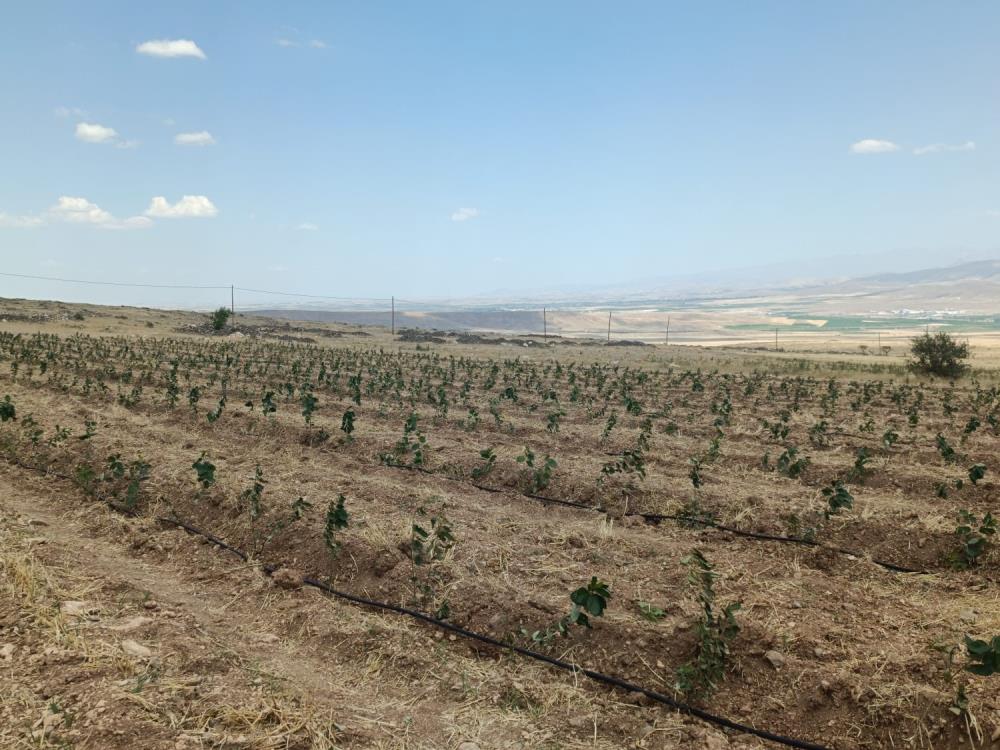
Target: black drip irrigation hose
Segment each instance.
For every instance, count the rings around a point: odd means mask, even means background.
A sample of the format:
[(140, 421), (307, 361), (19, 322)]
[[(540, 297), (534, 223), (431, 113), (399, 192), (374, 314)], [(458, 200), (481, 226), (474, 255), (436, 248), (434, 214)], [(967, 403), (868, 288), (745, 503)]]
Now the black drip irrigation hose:
[[(596, 682), (642, 695), (659, 704), (717, 726), (801, 750), (830, 750), (826, 746), (754, 728), (679, 701), (651, 689), (535, 651), (466, 629), (412, 609), (358, 596), (335, 589), (327, 583), (311, 577), (303, 577), (303, 583), (333, 596), (363, 607), (403, 615), (451, 633), (532, 659), (573, 674), (582, 674)], [(175, 517), (155, 516), (155, 521), (181, 528), (189, 533), (202, 537), (217, 547), (235, 555), (245, 562), (251, 560), (247, 554), (216, 536)], [(11, 463), (20, 467), (67, 480), (72, 479), (63, 474), (5, 457)], [(260, 568), (268, 575), (273, 574), (278, 566), (261, 563)], [(123, 510), (117, 504), (105, 501), (113, 510)]]
[[(805, 750), (829, 750), (824, 745), (785, 736), (748, 726), (679, 701), (656, 691), (634, 684), (620, 678), (593, 670), (529, 649), (501, 641), (412, 609), (343, 592), (316, 578), (304, 577), (303, 584), (313, 587), (333, 596), (363, 607), (406, 616), (445, 631), (544, 663), (555, 668), (575, 674), (582, 674), (594, 681), (634, 693), (639, 693), (653, 701), (711, 724), (789, 747)], [(178, 518), (156, 517), (157, 521), (175, 526), (202, 537), (216, 546), (233, 554), (246, 562), (250, 559), (245, 553), (210, 533), (204, 531)], [(261, 569), (269, 575), (276, 571), (276, 566), (262, 564)]]
[[(844, 548), (823, 544), (814, 540), (742, 530), (707, 519), (696, 518), (675, 514), (646, 513), (635, 511), (626, 511), (623, 517), (639, 517), (649, 523), (656, 524), (664, 520), (671, 520), (694, 526), (710, 527), (742, 537), (764, 541), (795, 544), (816, 548), (822, 548), (857, 559), (866, 559), (866, 555)], [(605, 508), (576, 501), (554, 498), (541, 495), (491, 487), (474, 483), (469, 483), (477, 489), (496, 494), (512, 491), (522, 496), (539, 501), (545, 504), (554, 504), (597, 513), (609, 514)], [(927, 570), (912, 568), (868, 557), (873, 564), (894, 572), (916, 574), (928, 574)], [(392, 464), (391, 467), (407, 470), (414, 470), (451, 481), (464, 482), (463, 479), (436, 472), (426, 468)]]
[[(625, 512), (625, 517), (640, 517), (650, 523), (656, 524), (663, 520), (672, 520), (682, 523), (713, 528), (742, 537), (782, 543), (790, 543), (826, 549), (857, 559), (864, 559), (865, 556), (844, 548), (824, 545), (816, 541), (800, 538), (746, 531), (705, 519), (700, 519), (674, 514), (659, 514), (635, 512)], [(589, 505), (575, 501), (563, 500), (530, 493), (518, 493), (525, 497), (547, 504), (551, 503), (602, 514), (607, 514), (606, 509)], [(30, 465), (10, 457), (3, 457), (11, 464), (30, 470), (69, 481), (73, 481), (72, 477), (46, 468)], [(929, 574), (926, 570), (910, 568), (893, 563), (870, 558), (872, 563), (895, 572), (918, 574)], [(394, 465), (393, 468), (415, 470), (452, 481), (464, 481), (423, 468)], [(135, 515), (133, 509), (110, 500), (102, 499), (113, 509), (126, 515)], [(472, 486), (480, 490), (497, 494), (502, 494), (508, 490), (473, 483)], [(224, 543), (216, 542), (225, 548)]]

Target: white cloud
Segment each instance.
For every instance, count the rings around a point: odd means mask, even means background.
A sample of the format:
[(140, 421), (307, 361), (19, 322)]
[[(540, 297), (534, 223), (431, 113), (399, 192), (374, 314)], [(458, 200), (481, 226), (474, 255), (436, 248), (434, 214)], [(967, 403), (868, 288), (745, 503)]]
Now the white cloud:
[(915, 148), (913, 153), (918, 156), (932, 153), (945, 152), (974, 151), (976, 147), (975, 142), (970, 140), (960, 144), (942, 144), (944, 143), (931, 144)]
[(49, 216), (57, 220), (72, 223), (88, 224), (107, 229), (135, 229), (146, 228), (152, 225), (152, 220), (142, 216), (136, 216), (125, 219), (117, 219), (107, 211), (83, 197), (60, 196), (56, 205), (49, 209)]
[(0, 211), (0, 228), (32, 228), (37, 227), (43, 224), (42, 217), (25, 215), (17, 216), (11, 215)]
[(61, 196), (58, 200), (57, 204), (50, 209), (50, 213), (62, 220), (71, 222), (100, 224), (113, 220), (111, 214), (83, 197)]
[(899, 150), (899, 146), (891, 141), (876, 139), (863, 139), (851, 145), (850, 149), (852, 153), (863, 154), (872, 154), (893, 152)]
[(451, 215), (451, 220), (457, 222), (462, 222), (479, 217), (479, 210), (475, 208), (460, 208)]
[(145, 212), (145, 216), (160, 218), (204, 218), (217, 216), (218, 211), (215, 205), (205, 196), (198, 196), (184, 195), (179, 201), (172, 205), (168, 203), (165, 197), (159, 196), (152, 198), (149, 208)]
[(216, 142), (213, 136), (207, 131), (199, 131), (197, 132), (180, 133), (174, 136), (174, 142), (179, 145), (184, 145), (203, 146), (215, 144)]
[(991, 217), (1000, 218), (1000, 209), (991, 209), (986, 211), (986, 215)]
[(94, 123), (79, 122), (76, 126), (75, 132), (76, 138), (82, 141), (90, 143), (107, 143), (116, 141), (118, 137), (117, 132), (112, 128)]
[(306, 231), (316, 231), (320, 228), (315, 223), (305, 222), (300, 224), (296, 228), (297, 230)]
[(192, 40), (177, 39), (179, 40), (153, 40), (141, 43), (135, 48), (138, 53), (161, 58), (188, 57), (194, 57), (200, 59), (207, 59), (204, 53)]
[(327, 44), (321, 40), (314, 39), (309, 42), (309, 46), (315, 49), (325, 49), (327, 46)]
[(287, 38), (278, 38), (275, 43), (279, 46), (287, 48), (296, 47), (298, 46), (298, 43), (294, 41)]

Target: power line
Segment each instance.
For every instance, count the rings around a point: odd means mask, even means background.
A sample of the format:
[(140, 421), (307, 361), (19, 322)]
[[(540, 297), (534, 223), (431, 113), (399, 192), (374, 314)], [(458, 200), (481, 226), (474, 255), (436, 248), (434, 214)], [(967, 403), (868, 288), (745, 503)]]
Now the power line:
[(229, 286), (189, 285), (166, 284), (154, 284), (142, 283), (87, 280), (40, 276), (4, 272), (0, 272), (0, 276), (71, 283), (124, 287), (179, 289), (199, 289), (214, 290), (229, 289)]
[(245, 292), (276, 295), (294, 297), (302, 297), (343, 301), (355, 301), (390, 302), (391, 298), (364, 298), (342, 297), (323, 295), (300, 293), (265, 290), (235, 287), (235, 290)]

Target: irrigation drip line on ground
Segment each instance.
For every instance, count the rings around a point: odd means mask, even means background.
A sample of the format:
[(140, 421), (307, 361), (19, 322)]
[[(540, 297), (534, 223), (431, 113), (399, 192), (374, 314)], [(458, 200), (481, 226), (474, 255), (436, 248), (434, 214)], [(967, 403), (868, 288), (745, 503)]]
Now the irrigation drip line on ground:
[[(316, 588), (326, 593), (357, 605), (391, 613), (403, 615), (451, 633), (535, 660), (574, 674), (582, 674), (594, 681), (634, 693), (639, 693), (652, 700), (681, 713), (687, 714), (717, 726), (750, 735), (786, 746), (806, 750), (828, 750), (825, 746), (751, 727), (676, 700), (666, 695), (619, 678), (593, 670), (473, 631), (409, 608), (363, 597), (339, 590), (316, 578), (304, 577), (303, 584)], [(247, 554), (210, 533), (202, 530), (178, 518), (156, 517), (157, 521), (173, 525), (206, 539), (213, 544), (236, 555), (245, 562), (251, 560)], [(270, 576), (278, 567), (261, 563), (261, 569)]]
[[(625, 511), (623, 517), (638, 517), (650, 523), (657, 524), (664, 520), (672, 520), (680, 523), (713, 528), (745, 538), (782, 543), (788, 543), (830, 550), (855, 559), (866, 559), (866, 555), (848, 549), (823, 544), (814, 540), (742, 530), (707, 519), (698, 518), (677, 514), (646, 513), (635, 511)], [(547, 504), (555, 504), (586, 511), (611, 515), (607, 509), (572, 500), (568, 500), (471, 483), (476, 489), (497, 494), (509, 492)], [(912, 568), (873, 558), (867, 558), (874, 564), (895, 572), (919, 574), (928, 574), (926, 570)], [(392, 465), (392, 469), (415, 470), (451, 481), (466, 483), (463, 479), (446, 475), (421, 467)]]
[[(655, 702), (714, 725), (801, 750), (829, 750), (826, 746), (785, 736), (748, 726), (679, 701), (651, 689), (529, 649), (469, 630), (410, 608), (370, 599), (341, 591), (320, 580), (304, 576), (303, 583), (336, 597), (357, 605), (406, 616), (468, 639), (473, 640), (538, 661), (567, 672), (584, 675), (593, 681), (642, 695)], [(247, 554), (216, 536), (175, 517), (153, 516), (157, 522), (173, 525), (205, 539), (214, 545), (235, 555), (244, 561), (251, 561)], [(5, 457), (8, 462), (19, 467), (62, 479), (72, 481), (67, 475)], [(135, 511), (105, 499), (104, 503), (117, 512), (135, 516)], [(261, 563), (260, 568), (268, 575), (273, 574), (278, 566)]]

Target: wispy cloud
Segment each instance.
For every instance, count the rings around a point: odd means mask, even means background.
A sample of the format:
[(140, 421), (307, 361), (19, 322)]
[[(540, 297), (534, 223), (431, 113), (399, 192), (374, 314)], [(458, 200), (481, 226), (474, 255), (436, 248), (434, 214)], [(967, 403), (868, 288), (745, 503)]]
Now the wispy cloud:
[(204, 131), (181, 133), (174, 136), (174, 142), (179, 145), (200, 146), (214, 145), (216, 142), (214, 138), (208, 131)]
[(924, 155), (933, 153), (946, 152), (974, 151), (977, 148), (975, 142), (970, 140), (960, 144), (952, 144), (936, 143), (918, 147), (913, 150), (914, 155)]
[(40, 226), (44, 223), (43, 219), (38, 216), (22, 215), (18, 216), (0, 212), (0, 228), (32, 228)]
[(58, 106), (54, 108), (53, 113), (58, 117), (63, 118), (67, 118), (71, 116), (78, 117), (86, 117), (86, 112), (80, 108), (74, 107)]
[(288, 28), (283, 31), (292, 32), (275, 39), (275, 44), (280, 47), (287, 48), (297, 48), (304, 47), (314, 49), (326, 49), (328, 45), (325, 41), (316, 38), (305, 40), (298, 30)]
[(116, 130), (110, 127), (94, 123), (81, 122), (76, 125), (75, 132), (76, 139), (89, 143), (115, 143), (118, 139), (118, 134)]
[(150, 40), (137, 45), (136, 50), (139, 54), (162, 58), (192, 57), (204, 60), (206, 56), (194, 41), (182, 39), (175, 40)]
[(464, 207), (459, 209), (451, 214), (451, 220), (455, 222), (464, 222), (478, 217), (480, 213), (477, 208), (470, 208)]
[(854, 143), (850, 147), (850, 152), (858, 154), (871, 154), (886, 153), (898, 151), (900, 147), (895, 143), (891, 141), (879, 139), (863, 139)]
[(320, 228), (316, 224), (309, 222), (304, 222), (296, 226), (296, 229), (302, 231), (316, 231)]
[(209, 218), (218, 215), (218, 210), (208, 197), (199, 195), (186, 195), (174, 204), (170, 204), (165, 197), (157, 196), (152, 199), (149, 208), (144, 212), (145, 216), (159, 218)]

